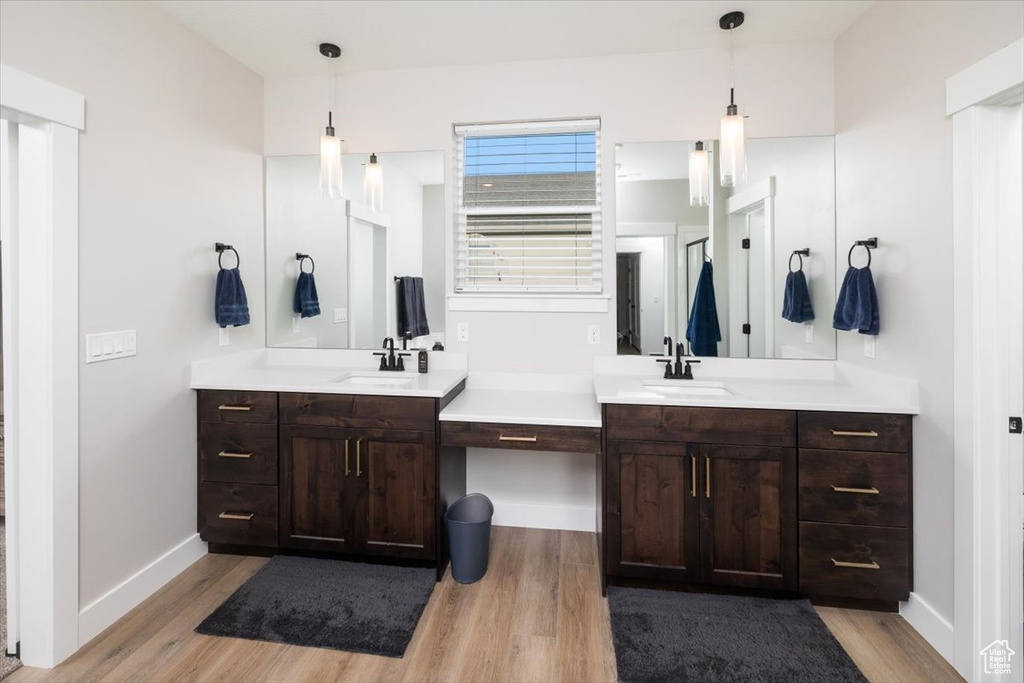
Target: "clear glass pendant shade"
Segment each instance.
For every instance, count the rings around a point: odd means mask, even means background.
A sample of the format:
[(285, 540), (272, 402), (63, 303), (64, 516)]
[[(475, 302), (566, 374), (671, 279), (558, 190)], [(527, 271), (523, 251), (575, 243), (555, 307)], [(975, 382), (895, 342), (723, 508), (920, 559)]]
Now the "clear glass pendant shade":
[(371, 210), (378, 213), (383, 211), (383, 170), (375, 154), (371, 154), (369, 163), (365, 166), (364, 177), (364, 202)]
[(727, 114), (721, 121), (720, 149), (719, 154), (720, 178), (722, 187), (734, 187), (745, 183), (746, 171), (745, 148), (744, 119), (738, 113), (735, 105), (730, 105), (727, 110)]
[(709, 166), (708, 153), (702, 142), (698, 140), (694, 150), (690, 152), (689, 161), (689, 193), (691, 206), (707, 206), (709, 202)]
[(328, 127), (327, 134), (320, 136), (320, 173), (319, 180), (321, 195), (326, 198), (338, 199), (342, 198), (342, 140), (333, 134), (333, 127)]

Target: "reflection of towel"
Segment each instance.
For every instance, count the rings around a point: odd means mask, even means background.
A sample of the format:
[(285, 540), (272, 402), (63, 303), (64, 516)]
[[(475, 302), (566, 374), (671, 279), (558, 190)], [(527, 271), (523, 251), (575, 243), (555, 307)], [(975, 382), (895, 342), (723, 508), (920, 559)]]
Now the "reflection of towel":
[(801, 323), (814, 319), (814, 315), (809, 294), (806, 278), (802, 269), (788, 274), (786, 279), (782, 312), (782, 318), (795, 323)]
[(215, 301), (215, 320), (220, 327), (249, 325), (250, 318), (245, 291), (238, 268), (226, 269), (221, 268), (217, 274)]
[(317, 316), (321, 314), (314, 276), (312, 273), (300, 272), (296, 285), (293, 308), (295, 313), (300, 313), (302, 318), (307, 318)]
[(425, 308), (423, 281), (423, 277), (414, 277), (407, 276), (396, 279), (396, 304), (398, 328), (397, 330), (399, 337), (405, 337), (408, 332), (413, 338), (430, 334)]
[(877, 294), (870, 269), (850, 267), (846, 274), (838, 297), (834, 314), (833, 327), (838, 330), (857, 330), (862, 334), (879, 335), (879, 316)]
[(691, 343), (691, 353), (696, 356), (717, 356), (717, 344), (721, 338), (713, 280), (713, 268), (711, 262), (705, 260), (700, 273), (695, 292), (693, 305), (687, 327), (686, 338)]

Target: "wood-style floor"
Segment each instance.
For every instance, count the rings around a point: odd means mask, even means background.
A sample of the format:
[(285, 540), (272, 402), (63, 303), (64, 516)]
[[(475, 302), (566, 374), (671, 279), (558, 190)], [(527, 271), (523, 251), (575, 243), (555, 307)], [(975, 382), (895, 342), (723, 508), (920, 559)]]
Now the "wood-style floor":
[[(23, 668), (10, 676), (11, 683), (54, 681), (340, 681), (355, 683), (366, 681), (519, 681), (527, 683), (615, 681), (616, 671), (607, 604), (601, 596), (594, 534), (494, 527), (489, 572), (483, 580), (470, 586), (454, 583), (449, 573), (434, 591), (403, 659), (198, 635), (192, 630), (264, 563), (266, 559), (208, 554), (54, 670)], [(871, 681), (961, 681), (955, 671), (898, 615), (819, 607), (822, 618)]]

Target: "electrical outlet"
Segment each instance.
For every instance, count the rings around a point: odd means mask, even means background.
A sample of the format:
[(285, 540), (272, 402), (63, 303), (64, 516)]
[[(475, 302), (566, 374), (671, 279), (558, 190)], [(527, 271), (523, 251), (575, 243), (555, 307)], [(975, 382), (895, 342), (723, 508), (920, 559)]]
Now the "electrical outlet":
[(457, 328), (457, 340), (460, 342), (469, 342), (469, 328), (468, 323), (462, 323), (458, 323)]
[(809, 323), (805, 323), (805, 343), (809, 344), (813, 344), (814, 340), (814, 328), (813, 324)]
[(334, 308), (333, 311), (333, 322), (336, 324), (347, 323), (348, 308)]
[(300, 333), (300, 320), (301, 319), (299, 315), (293, 315), (292, 320), (292, 333)]
[(229, 329), (231, 328), (225, 327), (219, 327), (219, 346), (226, 346), (230, 344), (230, 340)]
[(587, 336), (588, 344), (593, 345), (600, 345), (600, 325), (589, 325), (587, 331)]
[(864, 356), (868, 358), (874, 359), (876, 355), (876, 337), (872, 335), (866, 335), (864, 341)]

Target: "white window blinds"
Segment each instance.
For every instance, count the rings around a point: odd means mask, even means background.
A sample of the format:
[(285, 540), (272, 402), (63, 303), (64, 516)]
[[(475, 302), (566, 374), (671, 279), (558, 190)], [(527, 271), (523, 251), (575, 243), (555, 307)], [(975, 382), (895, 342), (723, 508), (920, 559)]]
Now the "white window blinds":
[(456, 206), (457, 215), (456, 292), (529, 292), (533, 293), (600, 292), (602, 261), (601, 236), (600, 119), (456, 126), (457, 189)]

